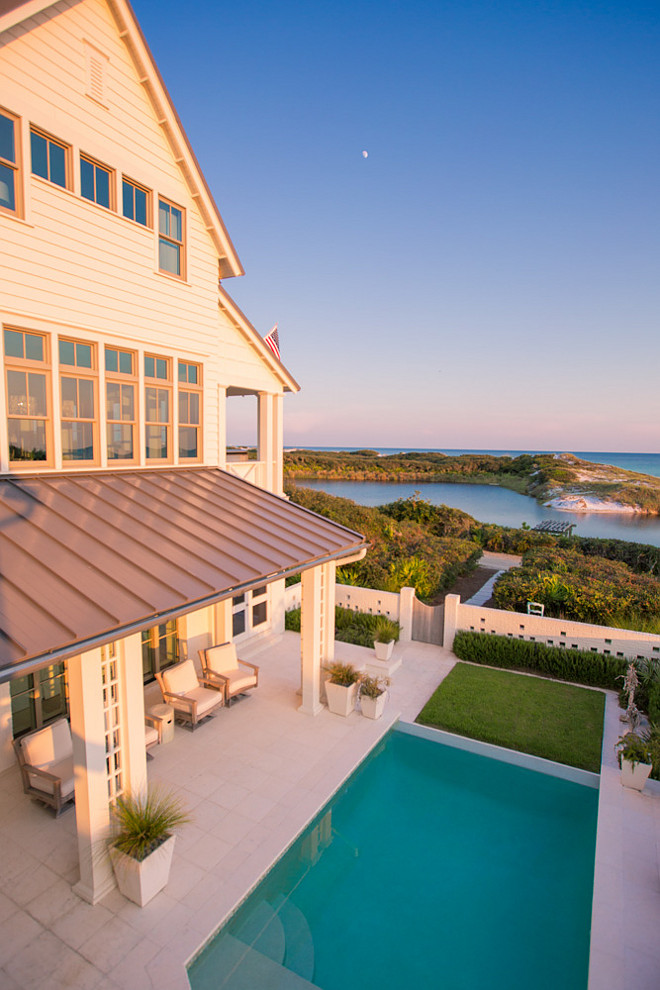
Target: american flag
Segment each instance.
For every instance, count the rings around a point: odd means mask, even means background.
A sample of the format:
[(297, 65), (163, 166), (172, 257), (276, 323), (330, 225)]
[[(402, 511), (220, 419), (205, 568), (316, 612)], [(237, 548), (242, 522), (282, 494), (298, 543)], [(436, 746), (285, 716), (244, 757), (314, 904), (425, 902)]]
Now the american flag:
[(271, 350), (277, 359), (281, 361), (278, 328), (278, 324), (275, 324), (269, 333), (264, 337), (264, 341)]

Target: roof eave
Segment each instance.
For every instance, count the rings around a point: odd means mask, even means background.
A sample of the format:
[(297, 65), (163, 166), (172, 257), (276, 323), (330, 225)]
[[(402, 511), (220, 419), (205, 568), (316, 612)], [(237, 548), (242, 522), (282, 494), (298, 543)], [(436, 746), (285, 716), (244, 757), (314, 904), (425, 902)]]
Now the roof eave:
[(287, 369), (275, 356), (256, 329), (223, 287), (219, 285), (218, 289), (219, 297), (219, 306), (233, 324), (242, 334), (281, 382), (285, 391), (292, 392), (300, 392), (300, 386)]

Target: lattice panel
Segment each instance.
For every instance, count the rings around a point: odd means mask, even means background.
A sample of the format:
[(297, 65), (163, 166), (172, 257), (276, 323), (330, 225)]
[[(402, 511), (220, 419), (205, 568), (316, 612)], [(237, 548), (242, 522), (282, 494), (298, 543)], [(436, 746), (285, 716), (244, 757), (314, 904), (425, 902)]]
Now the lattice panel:
[(123, 758), (122, 746), (123, 740), (123, 719), (119, 673), (119, 665), (115, 643), (102, 648), (102, 680), (105, 738), (106, 774), (109, 800), (112, 804), (123, 793), (124, 787)]

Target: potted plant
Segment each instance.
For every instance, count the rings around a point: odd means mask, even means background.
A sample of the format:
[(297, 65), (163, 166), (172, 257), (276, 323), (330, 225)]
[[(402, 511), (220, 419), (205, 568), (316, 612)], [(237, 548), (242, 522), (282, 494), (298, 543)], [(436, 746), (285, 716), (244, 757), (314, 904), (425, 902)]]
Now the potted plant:
[(359, 695), (362, 714), (367, 717), (373, 719), (377, 719), (381, 717), (383, 713), (386, 701), (387, 695), (385, 684), (379, 678), (371, 676), (368, 674), (363, 674), (360, 680)]
[(174, 830), (191, 820), (178, 798), (168, 793), (152, 790), (142, 794), (125, 794), (119, 797), (112, 809), (113, 835), (109, 851), (119, 889), (123, 895), (142, 907), (151, 900), (168, 882), (175, 838)]
[(378, 616), (375, 627), (374, 644), (377, 659), (381, 661), (388, 661), (390, 660), (395, 642), (399, 640), (400, 628), (399, 623), (392, 620), (384, 616)]
[(619, 764), (621, 768), (621, 779), (623, 786), (642, 791), (652, 770), (651, 751), (647, 737), (636, 732), (629, 732), (620, 737), (617, 744)]
[(346, 717), (354, 710), (357, 697), (359, 674), (352, 665), (338, 662), (329, 665), (325, 668), (329, 676), (325, 686), (328, 707), (331, 712)]

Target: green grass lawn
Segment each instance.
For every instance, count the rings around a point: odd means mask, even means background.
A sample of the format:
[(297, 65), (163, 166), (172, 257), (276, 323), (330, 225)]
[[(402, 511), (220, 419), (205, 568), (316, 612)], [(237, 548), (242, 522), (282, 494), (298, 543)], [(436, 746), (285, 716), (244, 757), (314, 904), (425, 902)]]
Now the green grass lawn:
[(605, 697), (603, 692), (497, 669), (491, 669), (459, 662), (435, 692), (417, 718), (419, 723), (595, 772), (600, 772), (600, 763)]

